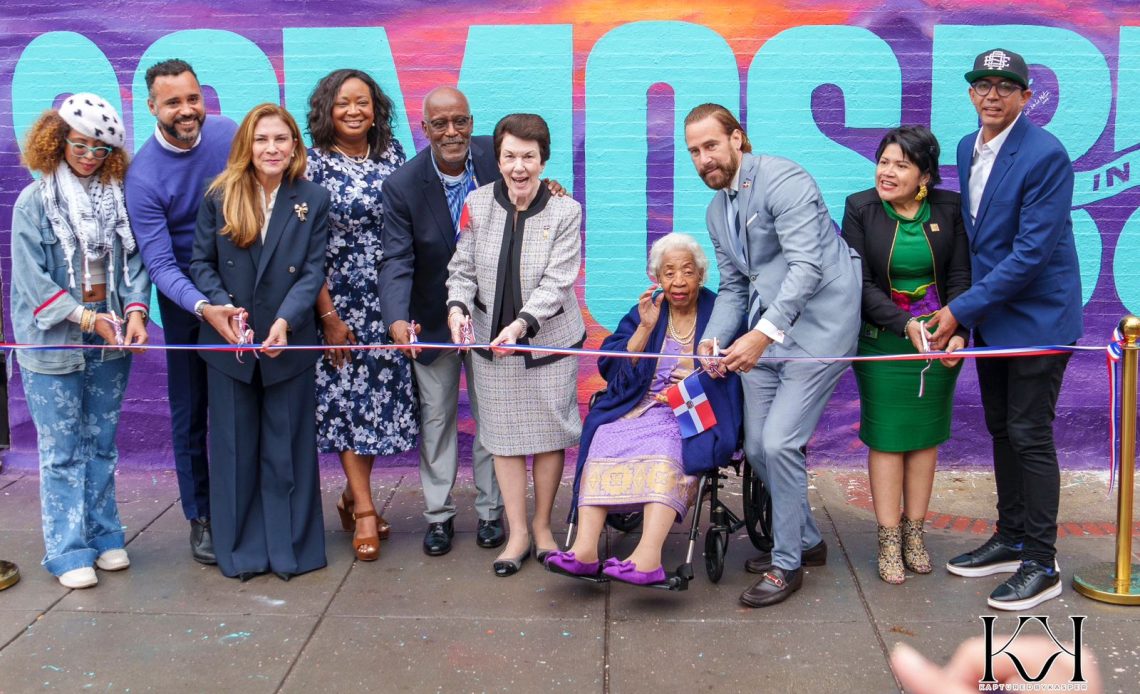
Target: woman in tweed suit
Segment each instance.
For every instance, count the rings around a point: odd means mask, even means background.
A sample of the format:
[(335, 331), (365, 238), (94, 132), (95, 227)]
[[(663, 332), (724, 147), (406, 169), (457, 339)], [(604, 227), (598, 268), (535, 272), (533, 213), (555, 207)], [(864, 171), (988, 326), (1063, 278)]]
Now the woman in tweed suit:
[[(540, 178), (551, 149), (548, 126), (540, 116), (514, 113), (501, 119), (494, 131), (494, 145), (502, 179), (470, 193), (461, 217), (459, 242), (449, 266), (449, 325), (454, 343), (462, 344), (465, 328), (471, 328), (475, 342), (494, 346), (518, 343), (558, 347), (579, 347), (585, 340), (585, 328), (573, 288), (581, 265), (580, 205), (570, 197), (553, 197)], [(483, 445), (492, 453), (510, 531), (509, 541), (493, 565), (496, 576), (508, 576), (517, 572), (530, 553), (532, 542), (526, 523), (527, 500), (526, 455), (532, 455), (536, 510), (532, 523), (539, 561), (557, 548), (550, 526), (551, 510), (563, 469), (565, 448), (577, 444), (582, 429), (577, 402), (577, 359), (495, 349), (478, 351), (474, 364), (475, 385), (480, 403), (480, 435)]]

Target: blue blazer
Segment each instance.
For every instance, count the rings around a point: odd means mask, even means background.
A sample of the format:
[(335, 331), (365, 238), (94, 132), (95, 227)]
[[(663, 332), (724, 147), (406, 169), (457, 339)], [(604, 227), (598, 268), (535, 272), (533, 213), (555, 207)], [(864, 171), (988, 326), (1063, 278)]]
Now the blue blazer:
[(986, 344), (994, 346), (1021, 346), (1074, 343), (1083, 333), (1080, 273), (1071, 222), (1074, 177), (1072, 164), (1064, 148), (1053, 135), (1033, 124), (1024, 113), (1015, 123), (996, 158), (981, 199), (976, 220), (970, 219), (969, 176), (976, 133), (964, 137), (958, 145), (957, 156), (963, 218), (970, 245), (973, 287), (949, 302), (950, 310), (960, 323), (973, 329)]
[[(601, 425), (615, 421), (633, 409), (649, 389), (656, 371), (658, 361), (654, 354), (659, 353), (664, 342), (668, 321), (664, 310), (648, 339), (645, 349), (646, 356), (633, 365), (629, 359), (601, 357), (598, 362), (599, 372), (608, 384), (585, 418), (580, 443), (574, 483), (572, 508), (576, 508), (581, 474), (595, 433)], [(682, 441), (683, 466), (687, 474), (695, 474), (727, 465), (738, 448), (741, 436), (743, 396), (739, 376), (731, 372), (726, 378), (714, 379), (702, 373), (700, 380), (718, 421), (714, 427)], [(602, 350), (624, 351), (640, 321), (637, 305), (619, 323), (615, 332), (602, 343)], [(697, 336), (702, 334), (710, 318), (717, 294), (703, 287), (698, 295)]]
[[(456, 232), (444, 190), (432, 161), (432, 150), (428, 146), (389, 176), (383, 183), (384, 217), (381, 236), (383, 252), (379, 275), (381, 313), (387, 325), (399, 320), (414, 320), (422, 326), (420, 341), (443, 343), (450, 342), (450, 333), (447, 327), (447, 267), (456, 247)], [(483, 185), (500, 179), (491, 136), (471, 137), (470, 150), (478, 184)], [(415, 359), (426, 365), (439, 356), (440, 350), (425, 350)]]
[[(315, 301), (325, 279), (324, 268), (327, 239), (328, 192), (322, 186), (299, 179), (291, 182), (283, 181), (277, 195), (264, 242), (258, 240), (248, 248), (240, 248), (219, 233), (224, 223), (221, 195), (207, 194), (199, 210), (189, 274), (198, 288), (215, 305), (231, 304), (247, 309), (257, 345), (265, 340), (276, 318), (284, 318), (289, 326), (288, 343), (299, 345), (320, 345), (316, 328)], [(268, 386), (286, 381), (314, 365), (321, 355), (320, 350), (283, 352), (274, 358), (244, 355), (240, 363), (231, 352), (199, 351), (200, 355), (208, 364), (234, 379), (246, 383), (252, 383), (255, 362), (260, 364), (262, 384)], [(224, 344), (225, 340), (207, 323), (203, 321), (199, 336), (199, 344)], [(302, 221), (295, 206), (308, 205)]]

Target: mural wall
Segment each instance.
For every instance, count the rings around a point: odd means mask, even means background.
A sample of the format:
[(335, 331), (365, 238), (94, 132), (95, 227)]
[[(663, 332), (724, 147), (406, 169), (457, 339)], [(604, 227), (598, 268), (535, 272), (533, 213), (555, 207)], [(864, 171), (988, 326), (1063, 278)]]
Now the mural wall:
[[(117, 104), (131, 126), (128, 141), (137, 149), (153, 131), (142, 77), (149, 64), (175, 56), (192, 62), (207, 92), (209, 110), (238, 120), (257, 102), (280, 102), (302, 119), (315, 80), (337, 67), (368, 69), (396, 103), (396, 135), (408, 152), (427, 146), (420, 128), (422, 95), (437, 85), (456, 85), (469, 96), (478, 134), (488, 134), (499, 117), (516, 110), (541, 113), (551, 125), (554, 146), (546, 174), (562, 182), (585, 207), (584, 262), (579, 291), (595, 346), (647, 285), (644, 258), (649, 243), (670, 230), (691, 232), (707, 246), (703, 214), (711, 194), (695, 174), (684, 147), (682, 118), (693, 105), (712, 100), (737, 109), (758, 150), (796, 159), (816, 177), (837, 222), (847, 194), (872, 186), (874, 148), (885, 129), (904, 123), (928, 123), (942, 142), (944, 186), (957, 189), (953, 145), (977, 127), (963, 75), (978, 52), (996, 45), (1022, 53), (1031, 65), (1034, 96), (1026, 112), (1064, 142), (1078, 173), (1073, 215), (1085, 305), (1085, 344), (1103, 344), (1124, 312), (1140, 313), (1140, 198), (1131, 169), (1140, 159), (1140, 5), (1123, 2), (974, 3), (962, 1), (771, 0), (726, 1), (707, 9), (671, 0), (615, 4), (597, 0), (437, 1), (274, 1), (169, 3), (135, 0), (100, 7), (63, 0), (47, 7), (18, 0), (6, 4), (0, 24), (0, 229), (10, 229), (11, 204), (31, 178), (19, 165), (19, 139), (41, 111), (73, 91), (95, 91)], [(1073, 359), (1061, 397), (1059, 441), (1066, 466), (1100, 466), (1107, 456), (1104, 357), (1080, 354)], [(169, 464), (164, 360), (150, 353), (137, 359), (123, 418), (121, 446), (125, 465)], [(846, 376), (813, 443), (812, 460), (856, 464), (865, 455), (856, 437), (858, 403), (852, 378)], [(972, 367), (961, 378), (954, 440), (943, 449), (947, 465), (988, 465), (988, 448)], [(17, 464), (34, 460), (34, 438), (16, 373), (11, 390), (14, 449), (8, 458)], [(602, 385), (591, 362), (583, 362), (579, 386), (584, 396)], [(0, 257), (8, 270), (7, 234), (0, 235)]]

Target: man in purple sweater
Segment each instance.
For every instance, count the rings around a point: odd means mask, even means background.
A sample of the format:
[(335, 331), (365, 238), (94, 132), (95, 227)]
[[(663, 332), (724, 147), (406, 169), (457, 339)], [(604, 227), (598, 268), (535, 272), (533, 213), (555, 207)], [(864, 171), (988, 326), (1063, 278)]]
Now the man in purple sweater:
[[(207, 320), (226, 335), (231, 316), (241, 309), (212, 305), (187, 276), (199, 205), (209, 182), (224, 169), (237, 125), (222, 116), (207, 118), (201, 88), (191, 65), (181, 60), (164, 60), (147, 69), (148, 107), (157, 120), (156, 130), (135, 155), (126, 180), (126, 203), (132, 227), (147, 269), (159, 292), (158, 301), (167, 344), (197, 344), (200, 321)], [(216, 564), (210, 527), (209, 490), (207, 454), (207, 392), (206, 365), (194, 350), (166, 351), (173, 450), (183, 510), (191, 526), (190, 541), (193, 559), (206, 564)]]

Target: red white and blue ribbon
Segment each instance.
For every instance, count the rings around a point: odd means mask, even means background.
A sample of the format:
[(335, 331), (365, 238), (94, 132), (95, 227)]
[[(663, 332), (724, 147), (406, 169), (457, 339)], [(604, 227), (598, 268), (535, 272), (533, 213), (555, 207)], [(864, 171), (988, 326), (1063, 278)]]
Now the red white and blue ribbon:
[(1118, 436), (1121, 410), (1120, 403), (1118, 399), (1119, 393), (1120, 371), (1119, 365), (1123, 352), (1123, 334), (1118, 326), (1113, 332), (1113, 340), (1105, 348), (1108, 375), (1109, 411), (1108, 423), (1109, 429), (1110, 471), (1107, 494), (1111, 494), (1120, 464)]

